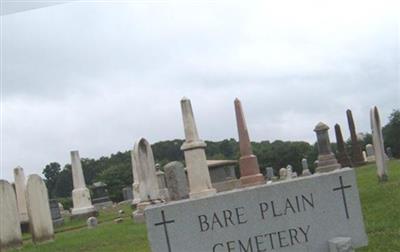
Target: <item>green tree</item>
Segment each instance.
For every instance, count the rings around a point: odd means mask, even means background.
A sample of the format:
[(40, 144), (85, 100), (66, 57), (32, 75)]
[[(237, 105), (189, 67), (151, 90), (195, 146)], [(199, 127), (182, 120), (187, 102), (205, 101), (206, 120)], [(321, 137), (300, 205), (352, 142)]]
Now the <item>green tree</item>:
[(49, 196), (50, 198), (54, 197), (54, 191), (55, 185), (57, 181), (58, 177), (60, 173), (61, 167), (59, 163), (55, 162), (50, 162), (52, 163), (47, 164), (44, 169), (42, 173), (45, 177), (45, 183), (48, 190)]
[(389, 123), (384, 126), (382, 130), (384, 139), (385, 147), (391, 147), (393, 155), (399, 158), (400, 156), (400, 110), (396, 109), (398, 110), (393, 110), (393, 111), (389, 117)]

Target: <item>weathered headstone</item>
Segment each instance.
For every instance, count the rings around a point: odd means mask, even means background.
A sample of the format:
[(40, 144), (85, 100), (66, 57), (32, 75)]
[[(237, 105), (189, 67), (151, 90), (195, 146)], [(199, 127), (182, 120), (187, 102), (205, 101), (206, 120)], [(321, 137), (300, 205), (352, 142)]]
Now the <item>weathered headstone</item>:
[(365, 162), (367, 162), (367, 156), (366, 151), (362, 151), (362, 155)]
[(350, 237), (355, 248), (367, 245), (367, 236), (365, 232), (354, 170), (346, 168), (327, 173), (322, 173), (289, 181), (285, 181), (244, 189), (240, 189), (196, 200), (190, 199), (152, 207), (146, 208), (146, 220), (149, 240), (152, 252), (214, 251), (212, 252), (231, 251), (286, 251), (329, 252), (329, 241), (338, 237)]
[(92, 203), (94, 207), (98, 210), (99, 210), (106, 207), (112, 207), (113, 203), (110, 198), (108, 193), (107, 186), (104, 182), (99, 181), (94, 183), (93, 184), (91, 187), (92, 193), (93, 191)]
[(266, 170), (266, 178), (267, 176), (268, 180), (272, 180), (272, 177), (274, 177), (274, 172), (273, 167), (267, 167)]
[(133, 214), (135, 223), (139, 223), (144, 222), (144, 209), (151, 204), (159, 203), (160, 201), (159, 187), (156, 174), (154, 158), (153, 153), (151, 147), (149, 143), (146, 139), (142, 138), (134, 145), (134, 156), (135, 164), (137, 171), (139, 185), (139, 189), (140, 195), (139, 194), (140, 201), (137, 205), (137, 209)]
[(0, 243), (0, 251), (16, 248), (20, 248), (22, 245), (22, 236), (20, 226), (19, 213), (17, 207), (17, 203), (15, 194), (13, 189), (10, 183), (4, 180), (0, 180)]
[(71, 213), (71, 218), (86, 218), (89, 216), (93, 216), (97, 214), (95, 209), (91, 202), (91, 198), (89, 190), (86, 186), (82, 168), (80, 159), (78, 151), (71, 151), (71, 160), (72, 172), (73, 184), (74, 188), (72, 192), (73, 206)]
[(318, 147), (318, 153), (319, 151), (318, 160), (318, 166), (316, 170), (316, 172), (328, 172), (337, 169), (341, 167), (338, 163), (333, 153), (332, 154), (331, 146), (328, 133), (329, 127), (325, 124), (321, 122), (316, 125), (316, 126), (314, 130), (316, 132)]
[(377, 173), (379, 181), (387, 181), (388, 177), (388, 171), (387, 164), (385, 156), (384, 147), (384, 143), (381, 124), (379, 114), (377, 107), (375, 107), (370, 110), (370, 116), (372, 135), (373, 144), (374, 150), (377, 169)]
[(367, 157), (373, 156), (375, 155), (374, 152), (374, 148), (372, 144), (368, 144), (365, 146)]
[(55, 199), (50, 199), (49, 203), (51, 216), (54, 228), (60, 226), (64, 224), (64, 219), (61, 214), (58, 201)]
[(311, 175), (311, 173), (308, 167), (308, 163), (307, 159), (303, 158), (302, 161), (302, 176), (307, 176)]
[(19, 218), (21, 223), (21, 228), (23, 232), (28, 232), (29, 228), (29, 221), (27, 209), (26, 205), (25, 190), (26, 186), (26, 182), (23, 168), (19, 166), (14, 169), (14, 174), (15, 188), (17, 200), (17, 205), (19, 214)]
[(132, 186), (126, 186), (128, 187), (124, 187), (122, 190), (123, 197), (124, 201), (132, 201), (133, 199), (133, 197)]
[(286, 168), (281, 168), (279, 171), (279, 179), (281, 180), (285, 180), (289, 179), (288, 176), (288, 172)]
[(162, 171), (161, 170), (159, 164), (156, 164), (156, 173), (159, 189), (159, 194), (161, 199), (165, 201), (169, 201), (169, 194), (168, 189), (166, 184), (165, 173)]
[(240, 187), (240, 181), (236, 178), (234, 166), (238, 162), (235, 160), (207, 160), (207, 165), (209, 169), (210, 176), (213, 188), (214, 188), (219, 192), (231, 190), (235, 189)]
[(96, 227), (97, 227), (98, 223), (97, 218), (92, 216), (88, 218), (87, 221), (87, 227), (88, 229), (92, 229)]
[(240, 100), (237, 97), (234, 102), (237, 125), (239, 138), (240, 156), (239, 162), (240, 172), (240, 180), (243, 187), (247, 186), (251, 186), (265, 183), (265, 177), (260, 173), (260, 169), (258, 164), (257, 157), (253, 153), (247, 126), (245, 119), (244, 114)]
[(288, 164), (286, 168), (287, 172), (287, 179), (292, 179), (293, 177), (293, 169), (292, 165), (289, 164), (289, 166)]
[(140, 192), (139, 181), (139, 177), (137, 168), (136, 163), (135, 151), (136, 150), (132, 149), (131, 154), (131, 161), (133, 178), (132, 191), (133, 195), (132, 206), (135, 206), (135, 208), (137, 204), (140, 203)]
[(205, 150), (206, 146), (205, 142), (199, 139), (199, 136), (197, 130), (190, 100), (184, 97), (181, 101), (181, 105), (184, 128), (185, 136), (185, 141), (181, 147), (181, 149), (184, 153), (188, 174), (190, 192), (189, 194), (190, 198), (198, 198), (206, 196), (210, 196), (216, 194), (216, 189), (212, 187), (210, 176), (206, 160)]
[(188, 198), (189, 196), (189, 192), (187, 180), (185, 173), (183, 164), (182, 163), (177, 161), (173, 161), (165, 165), (164, 168), (165, 176), (169, 192), (170, 200), (174, 201)]
[(393, 155), (391, 147), (387, 147), (386, 149), (386, 153), (389, 159), (393, 159)]
[(346, 112), (347, 117), (350, 131), (351, 135), (352, 155), (352, 163), (355, 167), (363, 165), (366, 163), (363, 158), (362, 151), (357, 135), (353, 118), (351, 110), (348, 109)]
[(337, 159), (341, 166), (342, 167), (352, 167), (351, 161), (345, 147), (345, 145), (342, 134), (341, 129), (339, 124), (335, 124), (335, 132), (337, 144)]
[(32, 236), (33, 241), (35, 244), (54, 240), (54, 232), (50, 209), (47, 189), (45, 183), (39, 175), (34, 174), (28, 176), (26, 188), (26, 193), (27, 207), (30, 224), (30, 229)]

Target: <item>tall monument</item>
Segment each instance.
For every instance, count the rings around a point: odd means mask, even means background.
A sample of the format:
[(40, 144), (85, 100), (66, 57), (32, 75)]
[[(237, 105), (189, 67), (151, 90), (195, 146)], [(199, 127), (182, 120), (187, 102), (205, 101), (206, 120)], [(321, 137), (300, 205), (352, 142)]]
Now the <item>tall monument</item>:
[(352, 167), (351, 161), (347, 153), (340, 126), (339, 124), (335, 124), (335, 132), (337, 144), (337, 158), (342, 167)]
[(352, 113), (350, 109), (349, 108), (346, 112), (351, 136), (352, 152), (352, 164), (357, 167), (358, 166), (364, 165), (366, 163), (364, 160), (361, 147), (359, 142), (358, 141), (357, 135), (353, 118)]
[(341, 167), (338, 163), (332, 151), (328, 132), (329, 128), (329, 127), (325, 124), (321, 122), (316, 125), (316, 126), (314, 130), (316, 132), (318, 147), (318, 153), (319, 151), (318, 160), (318, 167), (316, 168), (316, 172), (327, 172), (332, 171)]
[(73, 209), (71, 211), (71, 218), (78, 218), (80, 217), (85, 218), (96, 215), (97, 213), (93, 205), (92, 205), (90, 193), (85, 183), (83, 172), (79, 155), (79, 151), (71, 151), (71, 162), (72, 170), (73, 184), (74, 188), (72, 192), (73, 205)]
[(383, 182), (388, 180), (388, 171), (386, 157), (384, 150), (384, 142), (383, 138), (381, 125), (379, 113), (377, 108), (376, 106), (373, 108), (371, 108), (370, 113), (371, 126), (372, 134), (373, 145), (375, 156), (375, 160), (377, 168), (377, 173), (379, 181)]
[(29, 220), (26, 202), (26, 198), (25, 194), (26, 188), (26, 181), (23, 168), (19, 166), (15, 168), (14, 169), (14, 175), (15, 187), (17, 202), (18, 211), (19, 215), (19, 219), (21, 223), (21, 228), (23, 232), (27, 232), (29, 229)]
[(206, 159), (205, 151), (206, 145), (204, 141), (200, 140), (197, 130), (190, 100), (184, 97), (181, 101), (181, 107), (184, 127), (185, 137), (185, 141), (181, 147), (181, 149), (184, 153), (186, 163), (189, 182), (189, 186), (190, 190), (189, 195), (190, 198), (199, 198), (216, 194), (216, 190), (212, 186), (209, 172)]
[(240, 181), (242, 186), (249, 186), (261, 184), (265, 183), (264, 176), (260, 173), (260, 169), (258, 164), (257, 157), (253, 154), (251, 144), (247, 127), (245, 119), (244, 114), (240, 100), (237, 97), (234, 102), (236, 117), (239, 138), (240, 156), (239, 163), (241, 178), (240, 176)]

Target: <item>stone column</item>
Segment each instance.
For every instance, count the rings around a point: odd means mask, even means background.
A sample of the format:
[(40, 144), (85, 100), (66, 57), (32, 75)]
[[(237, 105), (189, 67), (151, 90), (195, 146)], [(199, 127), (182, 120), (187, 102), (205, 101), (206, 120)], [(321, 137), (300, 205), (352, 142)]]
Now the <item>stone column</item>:
[(352, 148), (352, 163), (355, 167), (364, 165), (366, 163), (363, 158), (362, 151), (361, 147), (358, 141), (357, 135), (353, 118), (351, 110), (348, 109), (346, 112), (349, 126), (351, 136)]
[(352, 167), (351, 161), (347, 153), (340, 126), (339, 124), (335, 124), (335, 132), (337, 144), (337, 158), (342, 167)]
[(239, 139), (240, 154), (241, 156), (239, 160), (240, 174), (241, 174), (240, 181), (243, 187), (256, 185), (265, 183), (265, 177), (260, 173), (260, 169), (258, 164), (257, 157), (253, 154), (251, 144), (242, 106), (240, 101), (237, 97), (234, 102), (235, 108), (236, 117)]
[(209, 172), (206, 159), (205, 151), (206, 145), (203, 141), (199, 139), (191, 104), (190, 100), (184, 97), (181, 101), (181, 105), (184, 128), (185, 136), (185, 141), (181, 147), (181, 149), (184, 153), (187, 168), (189, 183), (190, 192), (189, 195), (190, 198), (199, 198), (216, 194), (216, 190), (212, 186)]
[(140, 196), (139, 181), (139, 177), (137, 169), (134, 151), (134, 149), (132, 149), (131, 154), (131, 159), (132, 169), (133, 179), (132, 190), (133, 196), (132, 205), (135, 206), (140, 202)]
[(71, 151), (71, 162), (72, 170), (73, 184), (74, 188), (72, 192), (73, 205), (73, 209), (71, 211), (71, 218), (86, 218), (97, 214), (95, 209), (91, 202), (91, 198), (90, 193), (85, 183), (83, 172), (79, 155), (79, 151)]
[(316, 125), (316, 126), (314, 130), (316, 132), (318, 147), (319, 154), (318, 157), (318, 168), (317, 166), (316, 172), (327, 172), (332, 171), (341, 167), (340, 164), (338, 164), (336, 159), (333, 153), (332, 154), (331, 146), (328, 133), (329, 127), (325, 124), (321, 122)]
[(9, 249), (18, 248), (22, 247), (22, 236), (20, 226), (19, 214), (17, 208), (17, 204), (14, 191), (10, 183), (4, 180), (0, 180), (0, 242), (0, 251), (5, 251)]
[(26, 230), (29, 225), (29, 221), (26, 203), (25, 193), (26, 183), (24, 172), (23, 168), (19, 166), (15, 168), (14, 169), (14, 174), (15, 186), (17, 202), (18, 211), (22, 229)]
[(382, 133), (382, 129), (380, 119), (379, 113), (377, 108), (376, 106), (370, 110), (371, 127), (373, 144), (375, 156), (375, 160), (377, 168), (377, 173), (379, 181), (383, 182), (388, 180), (388, 171), (386, 159), (384, 149), (384, 142)]
[(301, 162), (302, 162), (302, 176), (307, 176), (311, 175), (311, 171), (310, 173), (308, 166), (308, 162), (307, 159), (303, 158)]
[(47, 189), (41, 177), (37, 173), (29, 176), (27, 181), (26, 192), (27, 206), (30, 223), (30, 228), (33, 240), (35, 244), (54, 240), (54, 232), (50, 209)]

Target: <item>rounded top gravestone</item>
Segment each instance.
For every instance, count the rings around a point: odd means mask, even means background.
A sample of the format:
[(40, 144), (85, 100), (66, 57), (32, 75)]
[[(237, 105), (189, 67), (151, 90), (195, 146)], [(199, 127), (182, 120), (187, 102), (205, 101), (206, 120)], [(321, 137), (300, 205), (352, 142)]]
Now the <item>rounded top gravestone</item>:
[(97, 218), (92, 216), (93, 217), (89, 217), (87, 220), (87, 226), (89, 229), (94, 228), (96, 227), (98, 223)]

